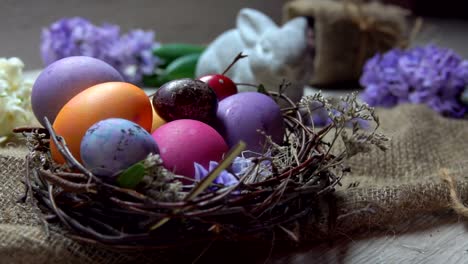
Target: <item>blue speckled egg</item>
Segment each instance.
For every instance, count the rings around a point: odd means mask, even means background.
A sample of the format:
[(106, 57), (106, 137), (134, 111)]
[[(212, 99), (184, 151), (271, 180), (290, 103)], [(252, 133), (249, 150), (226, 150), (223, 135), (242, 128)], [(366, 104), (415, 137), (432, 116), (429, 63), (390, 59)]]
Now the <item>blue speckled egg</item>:
[(115, 176), (119, 172), (144, 159), (151, 153), (159, 153), (159, 149), (156, 142), (146, 130), (137, 124), (125, 119), (115, 118), (111, 118), (97, 122), (88, 129), (83, 138), (80, 146), (81, 158), (85, 167), (96, 175), (107, 177)]

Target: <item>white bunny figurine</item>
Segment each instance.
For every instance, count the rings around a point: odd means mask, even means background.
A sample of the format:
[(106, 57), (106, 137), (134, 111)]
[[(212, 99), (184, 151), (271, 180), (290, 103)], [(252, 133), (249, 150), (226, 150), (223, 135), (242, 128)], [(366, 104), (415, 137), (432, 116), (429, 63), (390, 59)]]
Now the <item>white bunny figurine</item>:
[[(245, 8), (240, 10), (236, 20), (237, 28), (226, 31), (216, 38), (207, 48), (199, 59), (196, 70), (196, 76), (199, 77), (207, 74), (222, 73), (225, 69), (240, 52), (248, 56), (235, 64), (226, 74), (236, 83), (263, 84), (267, 90), (277, 91), (280, 84), (285, 80), (292, 84), (285, 92), (292, 100), (299, 100), (303, 94), (304, 86), (310, 79), (313, 68), (313, 59), (310, 42), (307, 36), (308, 30), (306, 18), (301, 17), (295, 18), (280, 27), (266, 15), (254, 9)], [(255, 91), (253, 87), (238, 85), (238, 91)]]

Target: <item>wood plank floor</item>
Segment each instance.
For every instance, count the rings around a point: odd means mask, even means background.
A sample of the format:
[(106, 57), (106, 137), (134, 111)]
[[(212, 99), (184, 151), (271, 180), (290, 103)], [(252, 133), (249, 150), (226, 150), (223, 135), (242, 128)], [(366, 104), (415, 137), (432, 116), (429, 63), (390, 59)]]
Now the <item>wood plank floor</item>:
[(337, 241), (331, 246), (326, 243), (301, 249), (293, 254), (278, 255), (269, 261), (273, 263), (291, 263), (295, 264), (306, 263), (386, 263), (432, 263), (437, 264), (468, 263), (468, 233), (466, 222), (456, 216), (451, 215), (428, 215), (401, 225), (388, 231), (374, 232), (358, 237), (345, 236)]

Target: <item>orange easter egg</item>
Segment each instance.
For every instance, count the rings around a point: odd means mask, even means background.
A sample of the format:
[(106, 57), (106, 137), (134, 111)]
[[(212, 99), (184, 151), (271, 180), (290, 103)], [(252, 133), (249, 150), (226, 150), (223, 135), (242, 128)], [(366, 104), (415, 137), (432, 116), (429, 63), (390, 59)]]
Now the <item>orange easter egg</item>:
[[(78, 94), (65, 104), (58, 114), (53, 125), (56, 134), (64, 138), (70, 151), (77, 160), (81, 162), (80, 151), (80, 147), (81, 141), (87, 130), (94, 124), (102, 120), (110, 118), (120, 118), (128, 120), (138, 124), (150, 133), (153, 119), (152, 115), (153, 111), (150, 101), (144, 91), (138, 87), (128, 83), (122, 82), (108, 82), (93, 86), (83, 91)], [(51, 154), (54, 160), (59, 163), (64, 163), (65, 161), (61, 154), (59, 153), (55, 144), (51, 143)]]
[[(153, 132), (158, 128), (164, 124), (167, 123), (165, 120), (160, 117), (154, 109), (154, 106), (153, 109), (153, 118), (151, 132)], [(152, 106), (152, 102), (150, 99), (151, 104)]]

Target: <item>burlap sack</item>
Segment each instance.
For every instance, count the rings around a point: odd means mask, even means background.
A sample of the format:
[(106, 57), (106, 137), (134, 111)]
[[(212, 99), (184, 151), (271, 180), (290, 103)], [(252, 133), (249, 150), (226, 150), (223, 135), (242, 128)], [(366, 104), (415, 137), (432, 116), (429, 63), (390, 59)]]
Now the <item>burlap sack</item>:
[(410, 11), (391, 5), (384, 5), (374, 2), (367, 4), (355, 4), (356, 1), (310, 0), (294, 0), (286, 3), (283, 8), (283, 19), (286, 21), (298, 16), (303, 16), (312, 18), (314, 30), (313, 36), (315, 45), (314, 73), (310, 85), (325, 87), (345, 82), (356, 82), (359, 78), (364, 64), (367, 59), (379, 52), (383, 52), (398, 46), (405, 45), (409, 34), (407, 18)]
[[(468, 121), (447, 119), (443, 118), (424, 106), (404, 105), (394, 109), (379, 111), (383, 131), (392, 138), (389, 150), (385, 152), (375, 150), (370, 153), (357, 156), (350, 161), (353, 173), (342, 180), (343, 186), (336, 191), (338, 211), (337, 233), (345, 233), (349, 236), (353, 236), (353, 231), (364, 228), (386, 228), (404, 220), (414, 218), (421, 214), (447, 210), (451, 207), (448, 187), (439, 177), (441, 168), (448, 169), (455, 178), (458, 193), (466, 194), (468, 186), (468, 168), (466, 159), (468, 155)], [(48, 236), (41, 216), (30, 200), (23, 204), (17, 202), (25, 190), (21, 181), (25, 172), (24, 158), (26, 150), (20, 147), (10, 149), (1, 149), (0, 157), (0, 263), (150, 263), (183, 263), (170, 258), (163, 259), (150, 254), (132, 254), (108, 251), (98, 247), (84, 246), (63, 235), (55, 226), (51, 224)], [(214, 250), (209, 250), (207, 254), (213, 254), (223, 259), (222, 263), (233, 263), (241, 258), (243, 250), (232, 250), (231, 254), (238, 257), (230, 258)], [(302, 227), (301, 237), (306, 240), (315, 236), (305, 221)], [(174, 257), (182, 256), (184, 251)], [(259, 256), (258, 251), (251, 254)]]

